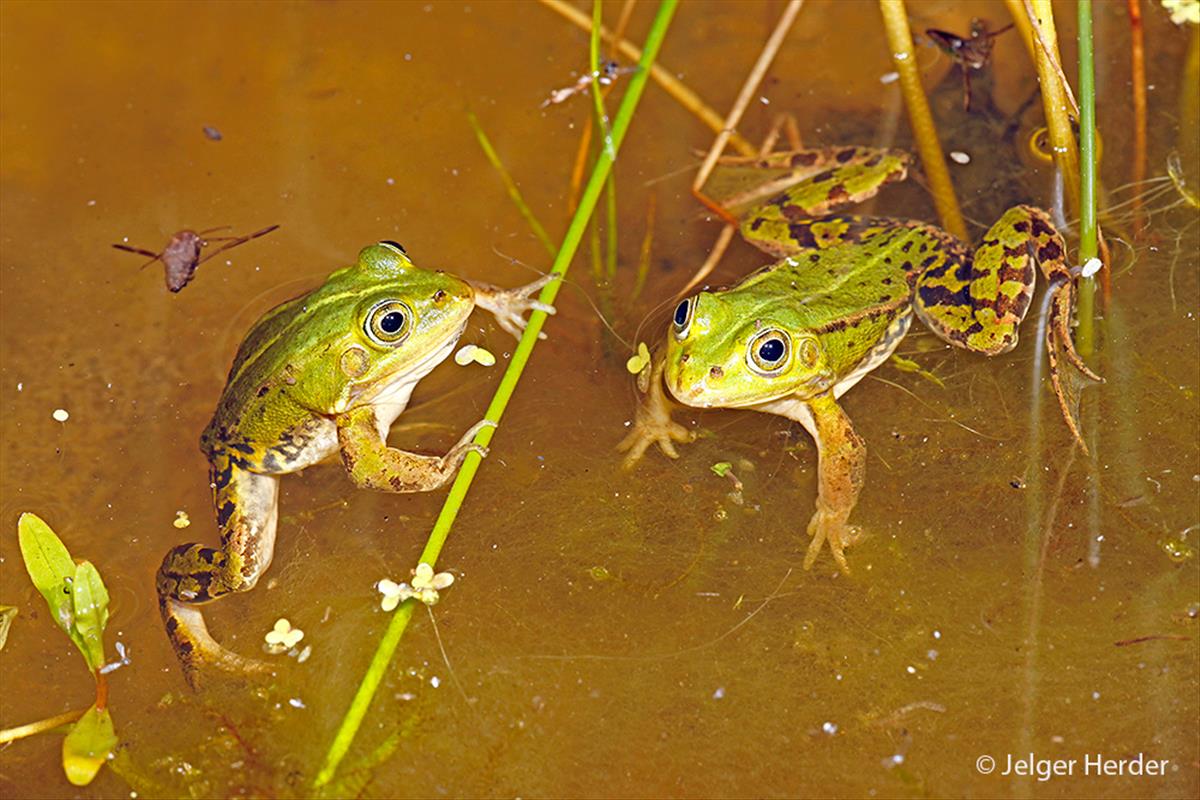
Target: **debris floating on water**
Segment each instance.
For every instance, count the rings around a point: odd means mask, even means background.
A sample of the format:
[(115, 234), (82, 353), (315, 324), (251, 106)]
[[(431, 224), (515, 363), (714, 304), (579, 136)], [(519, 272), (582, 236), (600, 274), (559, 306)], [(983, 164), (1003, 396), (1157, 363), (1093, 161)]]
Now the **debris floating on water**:
[(460, 348), (455, 354), (454, 359), (455, 363), (461, 366), (466, 366), (474, 362), (486, 367), (493, 366), (496, 362), (495, 356), (487, 350), (472, 344), (467, 344)]
[(220, 141), (224, 138), (221, 133), (217, 128), (210, 126), (203, 126), (203, 134), (210, 140), (215, 141)]
[(969, 164), (971, 160), (970, 156), (966, 152), (960, 151), (952, 151), (948, 154), (951, 160), (958, 164), (963, 165)]
[(611, 84), (621, 75), (636, 71), (637, 67), (622, 67), (615, 61), (606, 61), (594, 72), (585, 72), (575, 83), (568, 87), (552, 90), (549, 97), (539, 107), (544, 108), (549, 105), (562, 103), (576, 94), (587, 91), (590, 87), (594, 76), (598, 84), (602, 86), (607, 86)]
[(61, 408), (53, 410), (52, 416), (55, 421), (62, 423), (66, 422), (69, 418), (69, 412)]
[(173, 525), (178, 529), (187, 528), (190, 524), (190, 519), (186, 511), (180, 510), (176, 512), (176, 517), (173, 521)]

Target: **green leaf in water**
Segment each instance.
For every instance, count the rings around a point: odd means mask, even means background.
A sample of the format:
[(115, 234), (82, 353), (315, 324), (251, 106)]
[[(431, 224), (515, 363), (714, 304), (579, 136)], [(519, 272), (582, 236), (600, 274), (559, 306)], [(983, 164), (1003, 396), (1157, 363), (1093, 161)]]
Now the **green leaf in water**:
[(97, 570), (90, 562), (75, 563), (65, 545), (45, 522), (35, 514), (23, 513), (18, 522), (19, 543), (25, 565), (33, 583), (46, 600), (57, 623), (78, 647), (93, 672), (104, 665), (103, 633), (108, 619), (109, 596)]
[(105, 586), (96, 568), (88, 560), (77, 565), (72, 586), (72, 594), (74, 609), (75, 629), (79, 637), (76, 641), (93, 672), (103, 666), (105, 662), (103, 635), (108, 619), (108, 609), (109, 597)]
[(4, 648), (9, 630), (13, 621), (18, 613), (18, 609), (14, 606), (0, 605), (0, 651)]
[(76, 566), (64, 544), (43, 520), (35, 514), (26, 512), (21, 515), (18, 521), (19, 544), (25, 565), (33, 583), (46, 600), (57, 623), (73, 639), (74, 606), (70, 586), (76, 571)]
[(711, 471), (716, 475), (723, 478), (729, 474), (733, 466), (731, 462), (719, 462), (714, 464), (710, 467)]
[(90, 783), (118, 743), (110, 713), (107, 709), (98, 709), (93, 705), (74, 726), (64, 740), (62, 754), (63, 769), (68, 780), (75, 786), (84, 786)]

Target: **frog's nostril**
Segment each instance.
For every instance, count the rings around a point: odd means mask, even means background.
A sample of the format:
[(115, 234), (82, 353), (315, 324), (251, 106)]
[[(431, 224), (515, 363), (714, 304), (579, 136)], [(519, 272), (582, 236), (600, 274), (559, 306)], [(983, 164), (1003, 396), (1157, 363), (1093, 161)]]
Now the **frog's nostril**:
[(690, 359), (690, 354), (685, 353), (680, 356), (679, 363), (683, 364), (687, 363)]
[(710, 376), (714, 379), (719, 379), (723, 377), (723, 371), (721, 367), (717, 366), (712, 366), (709, 372)]
[(446, 294), (444, 290), (438, 289), (433, 296), (433, 300), (436, 302), (439, 302), (445, 298)]

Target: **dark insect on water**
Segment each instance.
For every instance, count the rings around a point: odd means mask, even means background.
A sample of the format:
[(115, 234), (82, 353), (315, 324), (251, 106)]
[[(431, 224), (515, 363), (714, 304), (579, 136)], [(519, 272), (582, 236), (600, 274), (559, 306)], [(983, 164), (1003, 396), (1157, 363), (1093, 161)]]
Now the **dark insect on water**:
[[(173, 234), (163, 250), (157, 253), (144, 249), (121, 244), (111, 245), (117, 249), (149, 257), (149, 261), (142, 265), (143, 269), (153, 263), (161, 260), (164, 266), (166, 286), (172, 292), (179, 292), (190, 282), (200, 264), (225, 251), (276, 230), (280, 225), (272, 225), (245, 236), (205, 237), (210, 233), (227, 228), (227, 226), (196, 232), (186, 228)], [(223, 242), (218, 247), (202, 255), (203, 249), (213, 242)]]
[(1013, 23), (995, 31), (990, 31), (986, 20), (973, 19), (971, 23), (971, 33), (969, 38), (937, 29), (927, 29), (925, 33), (937, 47), (947, 54), (958, 64), (962, 78), (964, 95), (964, 111), (970, 111), (971, 99), (970, 71), (983, 69), (987, 65), (991, 57), (995, 38), (1013, 27)]

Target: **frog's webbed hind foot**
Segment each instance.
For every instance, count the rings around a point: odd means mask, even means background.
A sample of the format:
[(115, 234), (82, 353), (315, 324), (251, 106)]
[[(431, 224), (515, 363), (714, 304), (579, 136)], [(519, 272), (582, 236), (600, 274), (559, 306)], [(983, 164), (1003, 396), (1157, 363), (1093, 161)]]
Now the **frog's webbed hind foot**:
[(210, 671), (217, 670), (235, 676), (263, 676), (272, 674), (272, 667), (265, 662), (239, 655), (223, 647), (209, 633), (202, 614), (197, 606), (185, 603), (170, 597), (160, 597), (160, 609), (169, 638), (181, 664), (185, 679), (193, 690), (200, 689)]
[(845, 548), (857, 544), (862, 538), (862, 530), (857, 526), (847, 525), (846, 520), (848, 514), (818, 507), (807, 526), (811, 540), (802, 566), (806, 570), (811, 568), (822, 551), (824, 543), (828, 542), (830, 550), (841, 572), (848, 575), (850, 571), (844, 552)]

